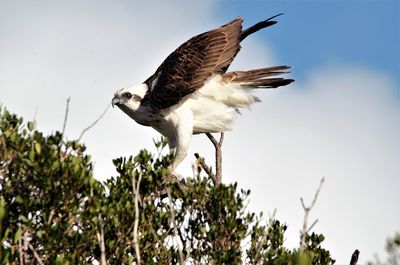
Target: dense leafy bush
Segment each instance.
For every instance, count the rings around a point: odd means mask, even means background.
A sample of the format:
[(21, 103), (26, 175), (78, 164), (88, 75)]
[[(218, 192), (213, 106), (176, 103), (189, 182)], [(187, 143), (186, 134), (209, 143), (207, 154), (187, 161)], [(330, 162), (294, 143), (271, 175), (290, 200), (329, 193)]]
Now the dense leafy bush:
[[(75, 141), (64, 141), (63, 135), (58, 132), (45, 136), (36, 130), (33, 123), (24, 124), (22, 119), (2, 109), (0, 115), (0, 260), (2, 264), (90, 264), (95, 261), (110, 264), (130, 264), (140, 262), (144, 264), (177, 264), (187, 262), (198, 264), (334, 264), (329, 252), (320, 246), (325, 237), (315, 234), (307, 235), (305, 248), (290, 250), (283, 246), (286, 226), (277, 220), (264, 220), (262, 216), (248, 211), (246, 207), (250, 191), (238, 189), (237, 184), (226, 184), (216, 185), (207, 177), (188, 178), (183, 182), (170, 177), (167, 169), (171, 161), (171, 156), (152, 155), (144, 149), (135, 157), (114, 159), (118, 176), (101, 183), (93, 178), (91, 158), (85, 153), (85, 146)], [(162, 141), (155, 146), (160, 149), (167, 144)]]

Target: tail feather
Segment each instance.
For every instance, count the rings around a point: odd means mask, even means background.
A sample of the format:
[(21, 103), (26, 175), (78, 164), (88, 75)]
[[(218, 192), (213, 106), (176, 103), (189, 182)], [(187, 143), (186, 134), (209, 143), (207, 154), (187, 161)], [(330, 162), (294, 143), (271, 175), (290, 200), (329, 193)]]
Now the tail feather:
[[(250, 35), (262, 29), (273, 25), (277, 23), (278, 22), (271, 19), (273, 19), (284, 14), (285, 13), (281, 13), (279, 14), (271, 17), (252, 26), (246, 29), (242, 30), (240, 34), (239, 43), (241, 42)], [(230, 64), (229, 64), (222, 68), (221, 67), (221, 72), (224, 73), (228, 70)], [(240, 44), (237, 48), (236, 46), (236, 52), (233, 56), (233, 59), (238, 54), (241, 48)], [(240, 19), (236, 19), (238, 20), (233, 20), (236, 21), (243, 21)]]
[[(223, 74), (222, 77), (223, 82), (227, 83), (232, 82), (245, 86), (252, 88), (274, 88), (287, 85), (293, 82), (293, 79), (288, 79), (275, 77), (283, 74), (290, 73), (287, 71), (291, 67), (283, 65), (284, 66), (275, 66), (273, 67), (256, 69), (248, 71), (238, 71), (228, 72)], [(250, 35), (264, 28), (268, 27), (277, 23), (277, 21), (272, 20), (279, 16), (284, 15), (281, 13), (258, 23), (242, 31), (240, 35), (240, 42)], [(223, 69), (223, 73), (228, 69), (228, 66)], [(237, 49), (235, 56), (240, 51)]]
[(277, 21), (275, 21), (271, 20), (281, 15), (283, 15), (283, 13), (281, 13), (258, 23), (246, 29), (241, 32), (240, 41), (240, 42), (244, 40), (245, 38), (261, 29), (268, 27), (277, 23)]
[(293, 82), (294, 81), (293, 79), (275, 78), (271, 78), (267, 79), (259, 79), (254, 81), (246, 82), (242, 82), (239, 84), (246, 86), (248, 86), (254, 88), (276, 88), (281, 86), (285, 86)]
[(293, 79), (277, 78), (270, 78), (268, 77), (289, 73), (288, 71), (284, 71), (290, 68), (289, 66), (277, 66), (273, 67), (256, 69), (248, 71), (237, 71), (225, 73), (222, 77), (225, 82), (232, 82), (236, 83), (253, 88), (274, 88), (287, 85), (293, 82)]

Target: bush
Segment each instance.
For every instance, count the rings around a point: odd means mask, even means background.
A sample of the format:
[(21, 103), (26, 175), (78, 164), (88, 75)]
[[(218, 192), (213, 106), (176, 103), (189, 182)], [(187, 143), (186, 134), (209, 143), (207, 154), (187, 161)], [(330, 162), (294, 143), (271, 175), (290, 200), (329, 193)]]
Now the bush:
[[(334, 264), (329, 252), (322, 248), (323, 235), (312, 234), (306, 236), (306, 247), (290, 250), (283, 246), (286, 225), (277, 220), (264, 220), (261, 214), (250, 213), (246, 208), (250, 191), (239, 190), (236, 183), (215, 185), (209, 177), (188, 178), (183, 182), (170, 177), (167, 172), (173, 156), (156, 156), (143, 149), (136, 157), (114, 159), (114, 164), (119, 175), (101, 183), (93, 178), (92, 163), (83, 145), (75, 141), (64, 141), (62, 134), (58, 132), (45, 136), (36, 130), (31, 122), (24, 124), (22, 119), (2, 109), (0, 113), (0, 236), (1, 240), (0, 257), (1, 264), (90, 264), (96, 261), (102, 264), (181, 264), (185, 261), (197, 264)], [(166, 145), (164, 140), (155, 145), (160, 150)]]

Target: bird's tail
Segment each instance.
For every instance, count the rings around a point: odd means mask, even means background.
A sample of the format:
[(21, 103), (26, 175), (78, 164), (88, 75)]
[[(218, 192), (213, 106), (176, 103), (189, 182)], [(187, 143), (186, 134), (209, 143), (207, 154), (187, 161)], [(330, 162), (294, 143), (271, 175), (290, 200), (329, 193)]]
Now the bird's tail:
[(277, 23), (276, 21), (272, 20), (273, 19), (279, 16), (283, 15), (283, 13), (276, 15), (258, 23), (242, 31), (240, 37), (240, 42), (244, 40), (246, 37), (260, 30), (261, 29), (268, 27)]
[(248, 71), (237, 71), (225, 73), (222, 77), (224, 82), (231, 82), (240, 84), (240, 85), (252, 88), (274, 88), (287, 85), (293, 82), (293, 79), (289, 79), (274, 77), (282, 74), (289, 73), (287, 70), (291, 67), (288, 66), (275, 66), (273, 67), (256, 69)]

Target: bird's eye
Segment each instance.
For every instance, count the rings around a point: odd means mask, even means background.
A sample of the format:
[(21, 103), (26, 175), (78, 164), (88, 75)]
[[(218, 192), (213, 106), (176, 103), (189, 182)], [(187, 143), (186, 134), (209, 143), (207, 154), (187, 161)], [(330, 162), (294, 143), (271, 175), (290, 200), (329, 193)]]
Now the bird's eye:
[(126, 92), (125, 94), (124, 92), (124, 97), (128, 99), (130, 99), (132, 96), (132, 94), (128, 92)]

